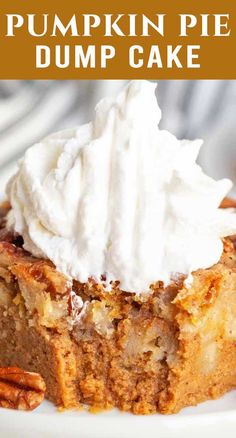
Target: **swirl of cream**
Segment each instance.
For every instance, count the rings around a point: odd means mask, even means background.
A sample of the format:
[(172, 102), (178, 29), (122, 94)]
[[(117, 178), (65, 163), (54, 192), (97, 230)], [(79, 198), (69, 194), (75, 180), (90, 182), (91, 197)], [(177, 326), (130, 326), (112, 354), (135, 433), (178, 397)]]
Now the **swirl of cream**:
[(94, 121), (77, 128), (52, 135), (30, 148), (20, 162), (18, 171), (8, 184), (7, 192), (12, 208), (9, 219), (15, 231), (23, 236), (25, 249), (39, 257), (49, 258), (61, 272), (84, 283), (91, 277), (98, 283), (105, 274), (107, 287), (112, 281), (119, 281), (121, 290), (140, 293), (149, 291), (152, 283), (159, 280), (168, 285), (177, 273), (188, 275), (199, 268), (208, 268), (220, 259), (222, 252), (222, 237), (236, 233), (236, 215), (218, 208), (220, 203), (231, 187), (231, 182), (227, 179), (216, 181), (205, 175), (196, 163), (202, 141), (177, 140), (171, 133), (157, 128), (161, 115), (155, 96), (155, 84), (145, 81), (132, 81), (114, 100), (104, 99), (97, 105)]

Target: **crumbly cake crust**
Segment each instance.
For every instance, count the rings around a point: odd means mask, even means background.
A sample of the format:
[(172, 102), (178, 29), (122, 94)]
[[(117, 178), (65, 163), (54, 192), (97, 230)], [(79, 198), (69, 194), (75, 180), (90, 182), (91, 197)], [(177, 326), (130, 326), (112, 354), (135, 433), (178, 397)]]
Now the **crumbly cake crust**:
[[(5, 231), (3, 218), (0, 237), (0, 366), (16, 365), (41, 374), (47, 383), (47, 397), (59, 406), (67, 408), (88, 404), (92, 410), (116, 407), (136, 414), (165, 413), (177, 412), (185, 406), (193, 405), (207, 399), (219, 397), (236, 385), (236, 254), (233, 241), (225, 239), (225, 250), (219, 263), (208, 270), (200, 270), (194, 273), (192, 285), (187, 289), (184, 284), (184, 278), (180, 278), (170, 286), (164, 289), (161, 283), (154, 284), (152, 295), (141, 297), (121, 292), (117, 283), (110, 293), (104, 291), (103, 286), (95, 284), (92, 280), (85, 284), (70, 281), (56, 270), (51, 262), (35, 258), (22, 249), (22, 239)], [(9, 206), (5, 206), (2, 212), (3, 217)]]

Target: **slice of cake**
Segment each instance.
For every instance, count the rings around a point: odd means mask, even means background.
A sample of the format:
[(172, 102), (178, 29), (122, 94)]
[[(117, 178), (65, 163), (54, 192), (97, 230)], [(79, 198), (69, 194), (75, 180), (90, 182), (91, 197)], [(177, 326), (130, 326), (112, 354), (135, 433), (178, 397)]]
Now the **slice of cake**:
[(186, 288), (181, 280), (166, 288), (159, 284), (154, 285), (152, 295), (143, 300), (115, 289), (108, 294), (103, 287), (90, 282), (85, 284), (70, 284), (65, 277), (57, 272), (50, 262), (34, 258), (9, 241), (0, 243), (0, 273), (1, 281), (0, 304), (0, 366), (16, 365), (31, 371), (36, 371), (43, 376), (47, 386), (47, 397), (56, 404), (68, 408), (84, 403), (96, 408), (108, 408), (113, 406), (140, 414), (157, 412), (170, 413), (179, 411), (183, 406), (195, 404), (206, 399), (218, 397), (236, 385), (236, 307), (235, 303), (236, 285), (236, 253), (231, 240), (226, 240), (224, 253), (219, 263), (207, 270), (200, 270), (194, 273), (191, 287)]
[(236, 386), (236, 252), (233, 237), (224, 237), (236, 234), (236, 214), (228, 203), (219, 208), (220, 203), (231, 186), (229, 180), (215, 181), (205, 175), (195, 163), (200, 144), (195, 142), (179, 141), (170, 134), (157, 128), (156, 119), (160, 118), (152, 84), (137, 81), (130, 84), (118, 97), (116, 101), (104, 101), (98, 107), (94, 123), (49, 137), (27, 151), (7, 189), (9, 204), (4, 204), (0, 211), (0, 366), (15, 366), (41, 374), (47, 385), (46, 397), (60, 407), (70, 408), (84, 404), (95, 410), (115, 407), (138, 414), (178, 412), (181, 408), (220, 396)]

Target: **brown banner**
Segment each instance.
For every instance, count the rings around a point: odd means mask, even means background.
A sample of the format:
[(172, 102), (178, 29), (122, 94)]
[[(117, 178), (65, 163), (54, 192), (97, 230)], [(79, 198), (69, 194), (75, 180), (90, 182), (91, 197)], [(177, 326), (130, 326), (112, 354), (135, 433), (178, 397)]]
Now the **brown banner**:
[(2, 0), (0, 10), (0, 79), (104, 79), (135, 78), (158, 79), (182, 78), (197, 79), (209, 78), (214, 79), (236, 79), (236, 63), (234, 59), (236, 42), (236, 5), (234, 0), (177, 1), (169, 0), (109, 1), (69, 0), (65, 2), (39, 1), (34, 2), (13, 0), (11, 2)]

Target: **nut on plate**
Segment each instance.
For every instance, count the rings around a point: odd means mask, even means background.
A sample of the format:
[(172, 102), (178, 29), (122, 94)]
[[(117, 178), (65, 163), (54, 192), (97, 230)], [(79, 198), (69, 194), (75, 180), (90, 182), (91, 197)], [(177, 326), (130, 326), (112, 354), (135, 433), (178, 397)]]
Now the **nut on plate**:
[(13, 409), (24, 410), (32, 410), (39, 406), (43, 400), (45, 395), (46, 387), (45, 383), (43, 379), (39, 374), (25, 371), (17, 367), (7, 367), (5, 368), (0, 368), (0, 407)]

